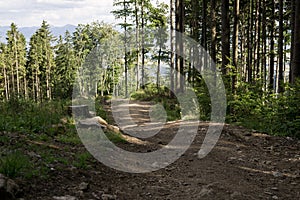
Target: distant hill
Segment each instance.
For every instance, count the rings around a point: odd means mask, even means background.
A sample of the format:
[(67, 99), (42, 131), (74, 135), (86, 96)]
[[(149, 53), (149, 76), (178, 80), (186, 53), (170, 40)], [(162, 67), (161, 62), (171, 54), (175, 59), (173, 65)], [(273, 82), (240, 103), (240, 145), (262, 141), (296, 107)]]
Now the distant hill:
[[(67, 30), (71, 33), (75, 32), (76, 26), (68, 24), (69, 25), (61, 26), (63, 27), (50, 26), (50, 29), (53, 35), (57, 37), (60, 35), (64, 35), (64, 34)], [(39, 27), (34, 26), (32, 27), (20, 27), (18, 28), (21, 33), (23, 33), (26, 39), (26, 41), (29, 41), (31, 36), (32, 36)], [(6, 35), (7, 31), (11, 28), (8, 26), (0, 26), (0, 40), (1, 42), (5, 42), (6, 38)]]

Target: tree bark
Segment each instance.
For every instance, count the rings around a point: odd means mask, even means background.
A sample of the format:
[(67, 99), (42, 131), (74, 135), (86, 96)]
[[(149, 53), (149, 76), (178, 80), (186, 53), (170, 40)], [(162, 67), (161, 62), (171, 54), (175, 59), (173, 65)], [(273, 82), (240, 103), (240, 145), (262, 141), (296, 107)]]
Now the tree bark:
[(171, 48), (170, 57), (170, 92), (169, 96), (172, 97), (173, 97), (174, 85), (174, 66), (175, 62), (174, 49), (174, 18), (173, 20), (174, 12), (174, 1), (172, 0), (170, 0), (170, 44)]
[(297, 78), (300, 78), (300, 2), (299, 0), (295, 0), (295, 11), (294, 36), (294, 43), (293, 52), (292, 71), (292, 83), (295, 83)]
[(278, 74), (278, 92), (281, 93), (284, 91), (284, 87), (283, 86), (284, 82), (283, 71), (283, 43), (284, 39), (283, 32), (283, 0), (279, 0), (279, 29), (278, 46), (278, 65), (279, 69)]
[(184, 61), (183, 56), (182, 58), (184, 52), (183, 39), (182, 35), (180, 35), (184, 33), (184, 0), (176, 0), (176, 18), (175, 22), (176, 26), (176, 66), (177, 69), (176, 72), (176, 92), (181, 93), (184, 91)]
[(229, 0), (222, 0), (222, 65), (221, 70), (223, 75), (227, 75), (228, 74), (227, 67), (230, 62), (229, 63), (230, 53), (230, 29), (229, 10)]
[(216, 45), (217, 47), (216, 34), (217, 34), (216, 31), (216, 0), (212, 0), (210, 1), (211, 7), (211, 14), (210, 12), (211, 19), (211, 25), (210, 23), (211, 27), (211, 51), (210, 55), (213, 61), (216, 62)]
[(239, 8), (240, 4), (240, 0), (235, 0), (234, 11), (234, 22), (233, 43), (233, 67), (232, 84), (232, 93), (234, 93), (236, 89), (237, 76), (238, 60), (238, 51), (239, 33), (239, 24), (240, 12)]

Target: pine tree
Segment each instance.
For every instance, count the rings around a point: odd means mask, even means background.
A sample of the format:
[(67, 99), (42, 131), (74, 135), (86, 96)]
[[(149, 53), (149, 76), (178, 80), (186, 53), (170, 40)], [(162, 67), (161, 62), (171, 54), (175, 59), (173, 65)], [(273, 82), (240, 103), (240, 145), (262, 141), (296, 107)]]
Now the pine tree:
[(19, 32), (17, 27), (13, 22), (10, 27), (10, 29), (7, 33), (7, 49), (6, 53), (7, 61), (9, 72), (8, 71), (10, 78), (10, 84), (12, 88), (12, 91), (8, 91), (11, 93), (10, 96), (14, 96), (18, 97), (22, 95), (23, 96), (25, 95), (26, 87), (25, 65), (26, 61), (26, 43), (24, 35)]
[(55, 58), (55, 66), (56, 64), (55, 72), (55, 76), (54, 85), (55, 95), (54, 93), (55, 98), (63, 98), (61, 99), (71, 98), (73, 88), (73, 84), (75, 79), (76, 71), (77, 70), (74, 50), (72, 44), (72, 37), (68, 31), (65, 34), (64, 39), (61, 35), (59, 38), (55, 53), (56, 57)]
[(40, 101), (46, 99), (51, 100), (52, 96), (52, 89), (53, 81), (52, 76), (54, 76), (55, 66), (54, 55), (54, 51), (52, 45), (54, 38), (49, 29), (49, 25), (44, 20), (41, 26), (35, 33), (31, 38), (29, 43), (30, 47), (28, 55), (28, 61), (27, 66), (29, 73), (30, 78), (31, 76), (31, 84), (30, 82), (31, 88), (32, 96), (35, 100)]

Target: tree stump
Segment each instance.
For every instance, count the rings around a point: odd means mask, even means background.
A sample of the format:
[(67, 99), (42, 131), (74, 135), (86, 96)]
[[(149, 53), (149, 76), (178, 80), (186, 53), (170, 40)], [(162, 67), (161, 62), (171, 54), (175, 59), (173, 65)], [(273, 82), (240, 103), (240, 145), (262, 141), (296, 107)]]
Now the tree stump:
[(78, 105), (74, 106), (69, 106), (68, 109), (68, 114), (72, 116), (72, 115), (78, 117), (82, 117), (86, 118), (90, 117), (89, 110), (87, 105)]

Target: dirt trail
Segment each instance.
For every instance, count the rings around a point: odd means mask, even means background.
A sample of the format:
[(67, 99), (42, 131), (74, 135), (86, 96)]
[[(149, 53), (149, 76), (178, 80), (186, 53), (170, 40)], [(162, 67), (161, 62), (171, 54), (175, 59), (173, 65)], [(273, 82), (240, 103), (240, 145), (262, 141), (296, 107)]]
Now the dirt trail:
[[(281, 199), (296, 200), (300, 199), (300, 141), (289, 138), (270, 136), (240, 127), (225, 125), (220, 138), (214, 149), (204, 159), (199, 159), (197, 155), (208, 127), (208, 123), (202, 121), (198, 128), (197, 136), (188, 150), (176, 161), (165, 168), (150, 173), (140, 174), (132, 174), (114, 170), (96, 161), (91, 164), (91, 168), (87, 170), (69, 169), (53, 172), (46, 185), (37, 186), (34, 190), (36, 196), (27, 196), (36, 199), (53, 199), (45, 194), (52, 196), (59, 196), (70, 195), (82, 199), (171, 199), (199, 199), (203, 200), (226, 199), (254, 199)], [(169, 122), (154, 136), (147, 139), (137, 139), (127, 136), (129, 142), (116, 145), (126, 150), (136, 152), (150, 152), (161, 148), (173, 138), (178, 129), (178, 122)], [(136, 127), (142, 130), (146, 123), (150, 123), (149, 110), (152, 104), (145, 102), (134, 101), (127, 105)], [(83, 181), (89, 184), (89, 189), (83, 192), (78, 192), (78, 187)], [(121, 127), (125, 132), (127, 127)]]

